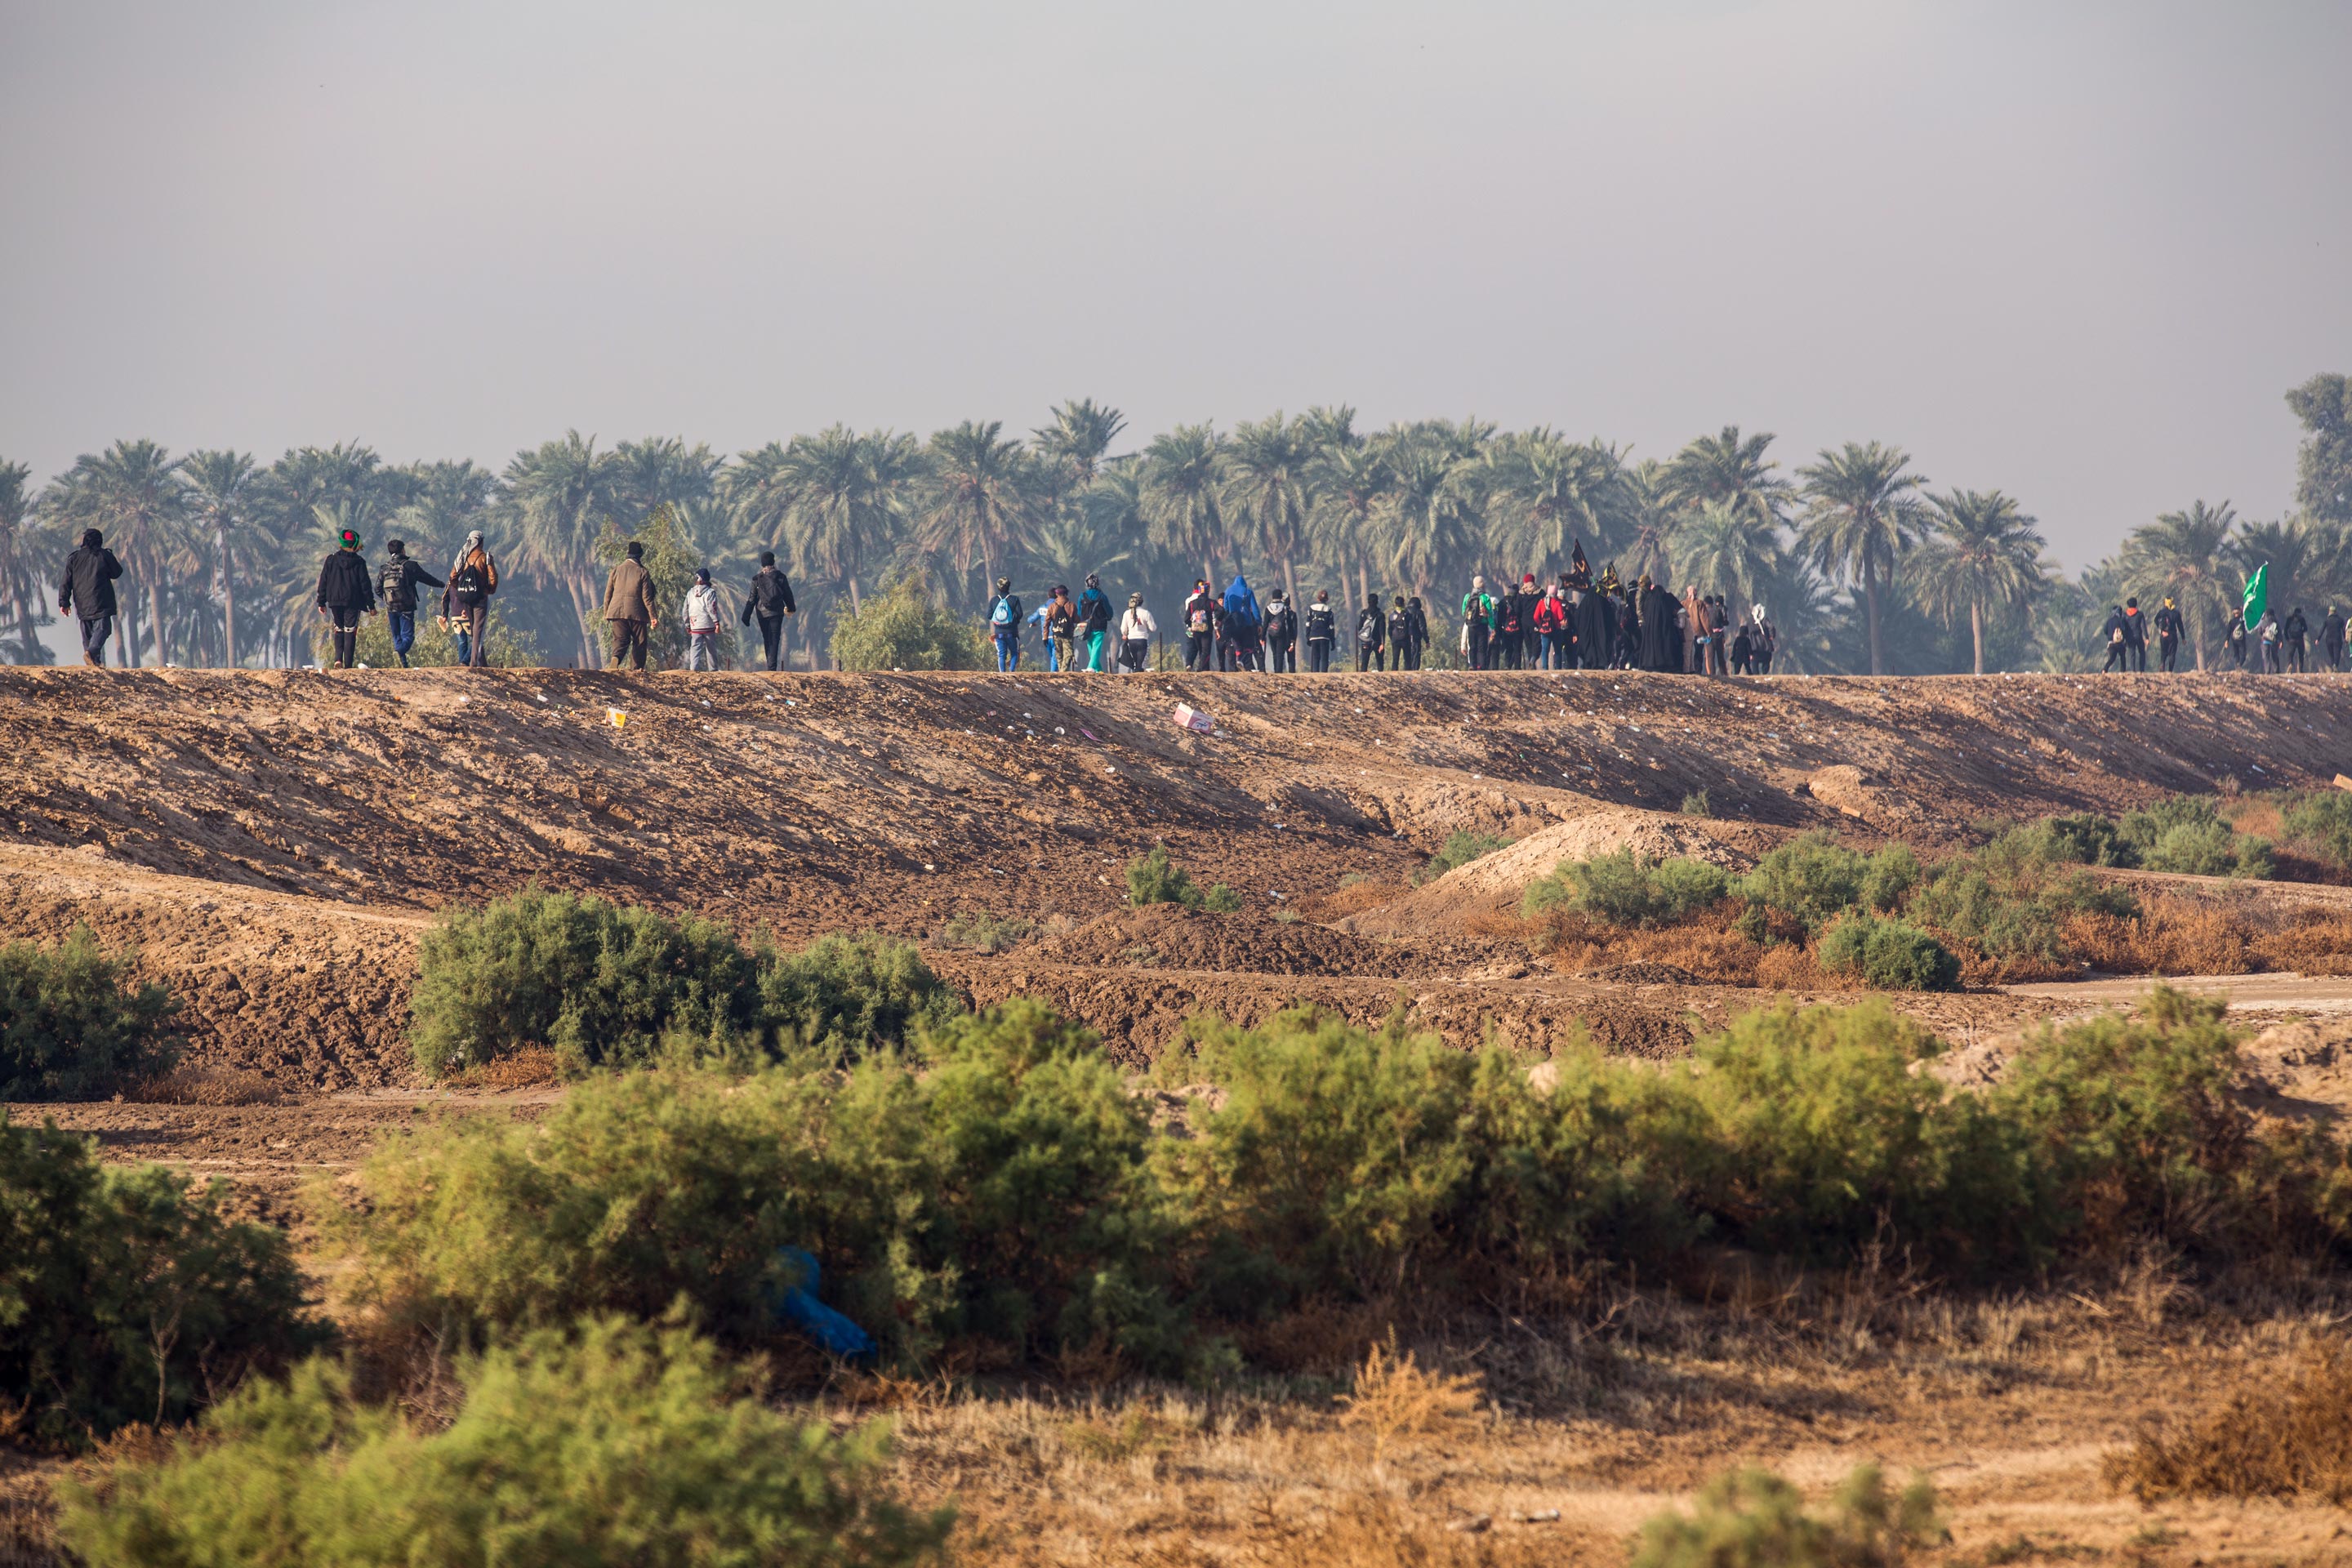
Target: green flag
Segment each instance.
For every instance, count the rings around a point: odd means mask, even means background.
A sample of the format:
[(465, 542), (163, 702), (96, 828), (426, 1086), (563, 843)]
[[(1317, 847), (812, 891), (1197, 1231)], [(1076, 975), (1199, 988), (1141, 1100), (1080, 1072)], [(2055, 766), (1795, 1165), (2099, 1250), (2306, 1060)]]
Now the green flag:
[(2251, 577), (2244, 591), (2242, 605), (2242, 622), (2250, 630), (2257, 626), (2267, 609), (2267, 563), (2263, 563)]

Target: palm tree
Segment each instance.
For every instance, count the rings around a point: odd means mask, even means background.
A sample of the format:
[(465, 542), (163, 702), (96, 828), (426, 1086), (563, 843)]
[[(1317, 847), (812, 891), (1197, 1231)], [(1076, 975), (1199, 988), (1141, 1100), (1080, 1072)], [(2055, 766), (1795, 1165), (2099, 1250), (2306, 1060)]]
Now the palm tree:
[(192, 452), (179, 462), (193, 522), (211, 532), (224, 614), (224, 663), (234, 668), (240, 663), (237, 640), (232, 536), (249, 524), (247, 503), (257, 473), (253, 457), (228, 449)]
[(2207, 624), (2223, 625), (2238, 606), (2226, 550), (2236, 516), (2227, 500), (2215, 509), (2200, 499), (2187, 510), (2160, 514), (2154, 523), (2137, 529), (2126, 541), (2122, 557), (2128, 584), (2144, 595), (2172, 597), (2190, 626), (2197, 668), (2207, 669)]
[(1154, 439), (1142, 457), (1141, 497), (1158, 544), (1173, 555), (1199, 560), (1204, 577), (1213, 587), (1217, 580), (1216, 561), (1226, 532), (1220, 498), (1224, 474), (1224, 443), (1209, 423), (1178, 426)]
[(1628, 509), (1616, 452), (1598, 442), (1571, 443), (1541, 427), (1498, 442), (1486, 455), (1498, 501), (1490, 515), (1499, 536), (1493, 542), (1507, 559), (1540, 563), (1564, 560), (1579, 540), (1589, 541), (1596, 553), (1611, 549)]
[[(1391, 578), (1408, 584), (1427, 603), (1444, 563), (1474, 552), (1481, 542), (1483, 527), (1475, 488), (1471, 481), (1473, 460), (1444, 445), (1409, 441), (1389, 458), (1391, 479), (1373, 512), (1371, 531)], [(1360, 590), (1368, 599), (1372, 586), (1366, 582)]]
[[(155, 662), (164, 659), (163, 584), (165, 575), (189, 561), (186, 546), (187, 500), (168, 451), (152, 440), (119, 441), (102, 454), (83, 454), (51, 492), (60, 521), (68, 528), (99, 527), (144, 584), (148, 599), (147, 631)], [(127, 630), (128, 616), (117, 626), (117, 655), (127, 667), (137, 664), (137, 651)]]
[(2345, 532), (2339, 526), (2307, 514), (2276, 521), (2244, 524), (2227, 550), (2239, 568), (2242, 581), (2265, 563), (2270, 567), (2269, 595), (2272, 605), (2291, 607), (2315, 603), (2347, 587), (2347, 552)]
[(1089, 399), (1066, 400), (1051, 410), (1052, 423), (1032, 432), (1034, 449), (1046, 468), (1055, 499), (1083, 492), (1093, 483), (1112, 442), (1125, 427), (1126, 420), (1119, 411)]
[(976, 558), (987, 585), (995, 583), (997, 562), (1008, 558), (1029, 516), (1032, 472), (1020, 441), (1000, 438), (1001, 421), (968, 422), (934, 434), (929, 444), (929, 482), (915, 534), (919, 549), (953, 555), (960, 573), (968, 575)]
[[(1390, 442), (1370, 443), (1352, 439), (1322, 445), (1316, 464), (1315, 510), (1311, 533), (1312, 558), (1339, 573), (1343, 595), (1347, 593), (1347, 564), (1358, 561), (1375, 547), (1375, 515), (1395, 480)], [(1360, 573), (1357, 603), (1368, 587)]]
[(630, 526), (665, 504), (676, 506), (709, 500), (716, 492), (716, 479), (722, 462), (704, 443), (688, 447), (680, 437), (656, 437), (617, 444), (603, 460), (604, 484), (617, 516)]
[(1939, 537), (1927, 547), (1933, 552), (1918, 573), (1919, 589), (1925, 605), (1949, 626), (1965, 604), (1971, 624), (1974, 674), (1984, 675), (1984, 623), (1988, 607), (2023, 608), (2049, 581), (2042, 559), (2044, 542), (2032, 518), (2022, 513), (2014, 500), (2000, 492), (1958, 491), (1934, 500), (1934, 525)]
[(595, 545), (604, 522), (615, 508), (611, 456), (597, 453), (594, 436), (584, 437), (575, 429), (516, 456), (504, 473), (504, 485), (521, 535), (520, 557), (524, 562), (555, 578), (565, 589), (575, 616), (582, 668), (593, 669), (601, 667), (601, 640), (596, 625), (599, 599), (593, 584)]
[(386, 526), (403, 536), (408, 553), (434, 570), (455, 559), (467, 532), (481, 526), (498, 494), (498, 475), (468, 459), (410, 464), (404, 471), (410, 498), (395, 509)]
[(1777, 531), (1783, 521), (1780, 510), (1790, 484), (1775, 473), (1778, 465), (1764, 455), (1774, 437), (1767, 432), (1743, 438), (1737, 426), (1726, 426), (1717, 436), (1696, 437), (1671, 460), (1665, 470), (1665, 491), (1676, 508), (1691, 511), (1707, 501), (1718, 503), (1777, 542)]
[(1627, 583), (1644, 574), (1661, 584), (1671, 584), (1672, 577), (1669, 545), (1678, 519), (1668, 470), (1655, 459), (1646, 459), (1623, 473), (1628, 526), (1623, 548), (1627, 558)]
[(1926, 510), (1919, 497), (1926, 479), (1909, 471), (1906, 453), (1874, 441), (1865, 444), (1848, 442), (1841, 452), (1822, 451), (1820, 462), (1799, 469), (1808, 510), (1801, 541), (1818, 569), (1834, 578), (1859, 578), (1865, 601), (1873, 676), (1885, 674), (1885, 666), (1880, 613), (1879, 584), (1891, 579), (1897, 559), (1916, 540), (1924, 525)]
[(871, 559), (889, 556), (903, 528), (911, 493), (924, 466), (921, 452), (912, 437), (878, 431), (862, 436), (838, 424), (814, 437), (794, 437), (766, 482), (776, 495), (775, 510), (803, 571), (822, 573), (845, 584), (855, 615), (862, 608), (860, 578)]
[(1264, 556), (1280, 565), (1290, 601), (1297, 602), (1296, 559), (1306, 542), (1306, 525), (1313, 502), (1313, 471), (1316, 448), (1304, 420), (1286, 420), (1279, 411), (1265, 420), (1238, 425), (1228, 447), (1228, 515), (1247, 525)]
[(1753, 514), (1729, 500), (1708, 499), (1685, 516), (1673, 533), (1673, 549), (1687, 578), (1709, 590), (1726, 592), (1742, 611), (1777, 574), (1780, 552), (1776, 537), (1755, 527)]
[(6, 593), (15, 626), (15, 647), (11, 650), (12, 661), (29, 664), (47, 662), (37, 632), (46, 615), (36, 619), (36, 605), (45, 607), (30, 536), (32, 503), (29, 466), (22, 463), (0, 463), (0, 589)]

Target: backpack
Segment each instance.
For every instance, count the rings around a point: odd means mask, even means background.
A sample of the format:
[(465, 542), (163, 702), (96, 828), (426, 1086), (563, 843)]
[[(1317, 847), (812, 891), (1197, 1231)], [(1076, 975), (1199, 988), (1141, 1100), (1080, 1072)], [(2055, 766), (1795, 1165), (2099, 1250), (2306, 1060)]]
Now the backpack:
[(378, 572), (377, 589), (379, 598), (388, 602), (398, 594), (404, 580), (406, 563), (404, 559), (394, 559), (386, 561)]
[(468, 563), (453, 572), (449, 583), (450, 591), (459, 602), (468, 605), (478, 605), (487, 598), (485, 574), (480, 567)]
[(1015, 618), (1013, 609), (1009, 596), (1000, 595), (996, 600), (991, 617), (992, 624), (997, 626), (1009, 628), (1014, 625)]

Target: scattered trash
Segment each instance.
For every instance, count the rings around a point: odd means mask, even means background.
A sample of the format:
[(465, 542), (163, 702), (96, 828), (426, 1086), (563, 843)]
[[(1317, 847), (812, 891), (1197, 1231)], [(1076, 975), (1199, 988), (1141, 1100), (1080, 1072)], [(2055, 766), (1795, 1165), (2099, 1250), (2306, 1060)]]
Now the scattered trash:
[(2336, 788), (2352, 791), (2352, 778), (2340, 773), (2334, 776), (2333, 782)]
[(936, 867), (935, 863), (927, 862), (922, 864), (922, 869), (927, 872), (936, 872)]
[(1493, 1521), (1492, 1515), (1479, 1514), (1466, 1519), (1451, 1521), (1446, 1528), (1452, 1531), (1466, 1533), (1483, 1533), (1491, 1528)]
[(625, 713), (618, 708), (608, 708), (607, 712), (610, 724), (617, 730), (625, 725), (626, 719)]
[(1174, 710), (1173, 719), (1176, 725), (1202, 733), (1213, 732), (1214, 721), (1206, 714), (1193, 709), (1188, 705), (1180, 703)]
[(1078, 732), (1090, 742), (1099, 742), (1097, 738), (1089, 731), (1081, 726)]
[(800, 1330), (826, 1352), (844, 1361), (871, 1359), (876, 1352), (875, 1342), (866, 1331), (847, 1317), (820, 1302), (814, 1294), (822, 1275), (816, 1259), (803, 1248), (787, 1247), (779, 1248), (776, 1255), (791, 1266), (798, 1282), (772, 1297), (772, 1310), (776, 1318)]
[(1562, 1514), (1557, 1508), (1537, 1511), (1518, 1513), (1511, 1516), (1515, 1522), (1527, 1523), (1547, 1523), (1559, 1522)]

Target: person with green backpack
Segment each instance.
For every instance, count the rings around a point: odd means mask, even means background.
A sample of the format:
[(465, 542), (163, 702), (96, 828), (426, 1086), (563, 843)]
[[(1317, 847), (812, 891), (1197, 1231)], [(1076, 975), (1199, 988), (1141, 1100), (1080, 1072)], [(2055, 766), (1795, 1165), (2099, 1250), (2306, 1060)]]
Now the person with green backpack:
[(1475, 574), (1470, 591), (1462, 601), (1463, 637), (1463, 653), (1468, 668), (1476, 671), (1487, 668), (1492, 638), (1493, 624), (1497, 617), (1495, 599), (1486, 591), (1486, 580), (1483, 574)]

